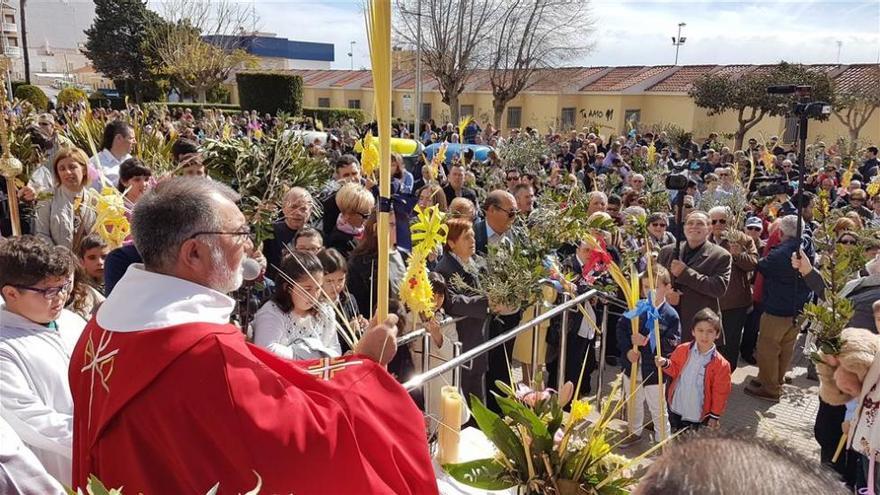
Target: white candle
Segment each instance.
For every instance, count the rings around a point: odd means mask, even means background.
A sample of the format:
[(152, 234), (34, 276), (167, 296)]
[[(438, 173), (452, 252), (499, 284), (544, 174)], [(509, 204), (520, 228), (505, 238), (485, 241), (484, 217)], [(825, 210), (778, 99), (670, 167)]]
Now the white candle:
[(455, 387), (449, 386), (445, 386), (441, 388), (441, 423), (438, 430), (438, 461), (440, 465), (458, 462), (462, 408), (463, 403), (462, 398)]

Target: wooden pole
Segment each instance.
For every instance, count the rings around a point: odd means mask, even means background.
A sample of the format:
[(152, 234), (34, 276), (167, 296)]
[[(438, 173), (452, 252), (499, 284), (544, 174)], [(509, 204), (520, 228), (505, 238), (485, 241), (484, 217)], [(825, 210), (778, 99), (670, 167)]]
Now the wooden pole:
[(7, 97), (5, 84), (7, 60), (3, 59), (0, 64), (0, 97), (0, 142), (4, 152), (0, 158), (0, 172), (6, 179), (9, 211), (13, 236), (21, 236), (21, 226), (18, 205), (16, 179), (23, 169), (21, 162), (11, 155), (8, 139), (7, 110)]
[[(668, 436), (666, 415), (666, 401), (664, 385), (664, 375), (661, 367), (657, 367), (659, 395), (659, 417), (661, 424), (655, 425), (655, 429), (660, 428), (660, 438), (661, 442), (665, 442)], [(652, 294), (651, 301), (657, 308), (655, 299), (656, 295), (656, 281), (653, 270), (652, 249), (650, 234), (646, 238), (646, 250), (648, 281), (650, 290)], [(659, 320), (655, 318), (653, 327), (654, 339), (656, 346), (655, 352), (657, 357), (662, 357)]]
[(391, 213), (391, 183), (390, 160), (391, 108), (392, 89), (391, 84), (391, 0), (370, 0), (367, 12), (367, 32), (369, 40), (374, 93), (374, 110), (379, 138), (379, 190), (377, 234), (378, 238), (378, 254), (376, 316), (379, 321), (384, 320), (388, 313), (389, 291), (390, 217)]

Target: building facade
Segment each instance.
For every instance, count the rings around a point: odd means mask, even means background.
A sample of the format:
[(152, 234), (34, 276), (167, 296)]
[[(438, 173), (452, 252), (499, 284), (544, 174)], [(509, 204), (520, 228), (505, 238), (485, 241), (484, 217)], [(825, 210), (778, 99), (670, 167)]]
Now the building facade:
[[(696, 79), (709, 72), (735, 78), (765, 66), (751, 65), (698, 65), (680, 66), (577, 67), (541, 72), (535, 84), (508, 103), (502, 118), (502, 129), (530, 126), (545, 131), (551, 128), (560, 131), (594, 127), (604, 134), (624, 133), (631, 125), (639, 127), (673, 124), (704, 138), (709, 132), (732, 133), (738, 129), (737, 116), (733, 111), (711, 116), (707, 110), (697, 107), (687, 93)], [(360, 108), (371, 114), (373, 101), (371, 71), (323, 70), (294, 70), (304, 78), (304, 107)], [(472, 115), (482, 123), (491, 122), (493, 117), (492, 94), (487, 71), (476, 71), (460, 97), (461, 115)], [(415, 73), (411, 70), (395, 70), (393, 80), (393, 115), (407, 121), (415, 119), (414, 99)], [(423, 102), (420, 114), (422, 120), (433, 120), (439, 124), (449, 121), (450, 110), (441, 100), (436, 81), (425, 72), (423, 79)], [(858, 83), (868, 77), (876, 78), (877, 64), (815, 65), (815, 70), (825, 71), (840, 86)], [(784, 117), (766, 117), (746, 135), (760, 139), (776, 135), (788, 142), (794, 139), (794, 122)], [(834, 115), (826, 121), (809, 123), (809, 140), (833, 140), (841, 136), (848, 137), (848, 130)], [(860, 138), (875, 142), (880, 141), (880, 111), (876, 111), (861, 131)]]
[(246, 35), (235, 36), (215, 35), (204, 36), (203, 40), (225, 48), (233, 47), (242, 49), (258, 58), (259, 69), (269, 70), (317, 69), (329, 69), (335, 58), (334, 44), (296, 41), (278, 37), (273, 33), (255, 33)]

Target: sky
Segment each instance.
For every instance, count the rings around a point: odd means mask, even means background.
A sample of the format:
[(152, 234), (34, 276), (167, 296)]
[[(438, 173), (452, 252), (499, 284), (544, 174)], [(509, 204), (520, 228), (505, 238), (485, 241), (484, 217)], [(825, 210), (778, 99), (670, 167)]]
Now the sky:
[[(839, 63), (880, 63), (880, 0), (836, 1), (784, 0), (755, 2), (692, 0), (687, 2), (660, 0), (592, 0), (592, 10), (596, 28), (593, 37), (595, 48), (591, 54), (570, 64), (586, 66), (623, 65), (665, 65), (673, 63), (675, 55), (672, 37), (676, 36), (679, 22), (687, 23), (682, 32), (687, 41), (680, 49), (679, 64), (775, 63), (781, 60), (803, 63), (837, 63), (840, 40)], [(294, 40), (334, 43), (335, 47), (333, 68), (370, 67), (361, 0), (244, 0), (251, 4), (258, 18), (258, 28)], [(348, 57), (350, 41), (354, 41), (353, 60)]]

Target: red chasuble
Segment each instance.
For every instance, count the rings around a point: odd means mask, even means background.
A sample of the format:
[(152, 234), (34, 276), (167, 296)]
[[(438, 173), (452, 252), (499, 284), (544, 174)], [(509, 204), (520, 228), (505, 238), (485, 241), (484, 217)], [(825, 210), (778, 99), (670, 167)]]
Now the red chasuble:
[(70, 383), (74, 401), (73, 486), (83, 487), (92, 473), (110, 487), (124, 487), (125, 494), (204, 494), (218, 481), (221, 493), (243, 493), (257, 486), (257, 473), (262, 479), (262, 494), (436, 494), (437, 486), (428, 452), (423, 416), (402, 387), (380, 365), (359, 356), (304, 362), (287, 361), (245, 342), (239, 330), (230, 325), (198, 323), (134, 332), (111, 332), (101, 329), (93, 319), (83, 333), (71, 359)]

